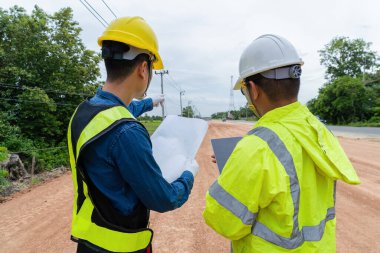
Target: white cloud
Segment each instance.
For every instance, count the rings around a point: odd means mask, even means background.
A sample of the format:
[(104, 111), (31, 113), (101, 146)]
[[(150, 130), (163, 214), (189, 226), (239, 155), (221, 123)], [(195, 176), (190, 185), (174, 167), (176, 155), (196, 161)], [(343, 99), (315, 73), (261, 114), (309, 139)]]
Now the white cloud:
[[(160, 1), (134, 0), (124, 1), (108, 0), (106, 1), (118, 16), (138, 15), (144, 17), (154, 29), (159, 39), (161, 54), (172, 78), (186, 91), (183, 104), (187, 105), (188, 101), (192, 101), (204, 116), (217, 111), (227, 110), (229, 103), (230, 76), (238, 77), (238, 62), (243, 49), (255, 38), (266, 33), (274, 33), (284, 36), (294, 44), (305, 62), (299, 99), (303, 104), (317, 95), (318, 90), (324, 83), (324, 68), (320, 66), (318, 51), (335, 36), (348, 36), (352, 38), (360, 37), (372, 43), (372, 50), (380, 51), (380, 17), (378, 13), (380, 2), (368, 0), (358, 1), (349, 0), (345, 1), (341, 0), (330, 1), (326, 0), (314, 1), (291, 0), (285, 1), (272, 0), (262, 1), (243, 0), (229, 1), (205, 0), (182, 1), (166, 0)], [(3, 9), (17, 4), (30, 11), (35, 3), (50, 13), (69, 5), (74, 11), (74, 19), (78, 21), (83, 30), (81, 37), (88, 48), (99, 51), (96, 41), (104, 29), (94, 17), (77, 1), (55, 0), (37, 0), (33, 2), (24, 0), (8, 0), (1, 3)], [(165, 91), (167, 95), (167, 112), (175, 114), (179, 114), (179, 93), (170, 82), (169, 78), (165, 77)], [(112, 16), (100, 0), (87, 0), (108, 20), (112, 20)], [(154, 76), (149, 93), (160, 93), (160, 77)], [(234, 92), (236, 109), (244, 105), (245, 101), (239, 92)], [(161, 114), (161, 108), (153, 110), (153, 114)]]

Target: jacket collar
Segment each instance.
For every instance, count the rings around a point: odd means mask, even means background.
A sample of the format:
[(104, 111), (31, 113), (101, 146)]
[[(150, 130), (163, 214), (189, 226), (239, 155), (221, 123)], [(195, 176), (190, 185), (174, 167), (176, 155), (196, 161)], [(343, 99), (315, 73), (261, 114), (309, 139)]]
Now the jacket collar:
[(257, 124), (260, 124), (269, 122), (273, 122), (281, 120), (283, 117), (287, 116), (293, 112), (301, 108), (303, 106), (302, 105), (299, 101), (295, 102), (285, 106), (279, 107), (268, 112), (261, 118), (257, 121)]
[(120, 98), (113, 94), (109, 92), (105, 91), (104, 92), (100, 86), (97, 90), (97, 91), (96, 95), (102, 98), (110, 101), (114, 103), (115, 104), (121, 105), (127, 107), (123, 101)]

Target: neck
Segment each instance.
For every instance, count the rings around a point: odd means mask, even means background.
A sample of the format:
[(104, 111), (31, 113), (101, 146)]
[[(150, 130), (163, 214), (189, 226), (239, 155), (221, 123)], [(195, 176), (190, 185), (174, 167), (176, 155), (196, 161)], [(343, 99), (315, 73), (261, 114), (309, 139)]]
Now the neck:
[(131, 102), (134, 97), (134, 95), (131, 91), (130, 87), (128, 87), (128, 82), (129, 84), (128, 78), (124, 80), (111, 81), (107, 80), (105, 84), (102, 89), (115, 95), (118, 97), (128, 106)]
[(283, 100), (275, 102), (269, 102), (264, 104), (261, 109), (260, 112), (262, 116), (266, 114), (268, 112), (277, 108), (285, 106), (293, 103), (298, 101), (298, 99), (297, 98), (293, 98), (291, 99)]

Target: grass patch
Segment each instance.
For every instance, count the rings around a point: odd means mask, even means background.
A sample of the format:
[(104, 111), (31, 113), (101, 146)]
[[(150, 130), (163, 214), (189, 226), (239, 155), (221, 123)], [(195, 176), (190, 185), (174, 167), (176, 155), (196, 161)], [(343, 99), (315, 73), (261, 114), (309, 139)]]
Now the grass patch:
[(0, 162), (6, 160), (8, 156), (8, 152), (6, 147), (0, 147)]
[(33, 177), (31, 180), (31, 185), (36, 185), (41, 183), (42, 181), (43, 180), (37, 177)]
[(0, 169), (0, 192), (6, 187), (10, 185), (9, 180), (8, 182), (7, 178), (9, 175), (8, 171), (6, 170)]
[(148, 131), (151, 136), (156, 129), (161, 123), (163, 121), (159, 120), (141, 120), (140, 123), (141, 123), (145, 126)]
[(350, 126), (359, 127), (380, 127), (380, 122), (356, 122), (355, 123), (351, 123), (347, 124)]

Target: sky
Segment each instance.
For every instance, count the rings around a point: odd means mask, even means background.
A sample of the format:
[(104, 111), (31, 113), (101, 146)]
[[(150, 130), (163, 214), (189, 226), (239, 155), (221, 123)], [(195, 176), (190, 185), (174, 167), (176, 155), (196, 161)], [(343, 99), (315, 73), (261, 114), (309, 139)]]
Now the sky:
[[(285, 37), (294, 45), (304, 62), (299, 99), (302, 104), (317, 96), (318, 90), (325, 82), (325, 68), (321, 66), (318, 50), (320, 50), (336, 36), (346, 36), (350, 38), (361, 38), (372, 43), (371, 49), (380, 52), (380, 18), (378, 11), (380, 7), (380, 1), (368, 0), (357, 1), (351, 0), (326, 0), (312, 1), (290, 0), (285, 1), (275, 0), (236, 0), (232, 1), (202, 0), (182, 1), (166, 0), (158, 1), (136, 0), (104, 0), (117, 16), (142, 16), (154, 30), (159, 40), (160, 54), (169, 73), (164, 76), (164, 92), (166, 97), (165, 114), (180, 114), (179, 89), (186, 90), (181, 103), (185, 106), (190, 105), (195, 106), (202, 116), (209, 116), (213, 113), (228, 110), (230, 102), (231, 75), (234, 83), (239, 76), (238, 63), (243, 50), (256, 38), (264, 34), (275, 34)], [(87, 48), (99, 52), (97, 39), (105, 29), (78, 0), (39, 0), (35, 1), (21, 0), (0, 0), (0, 8), (7, 9), (14, 5), (22, 6), (30, 13), (36, 3), (48, 13), (53, 13), (64, 7), (72, 7), (75, 19), (82, 29), (81, 38)], [(108, 23), (115, 18), (101, 0), (87, 0), (103, 17)], [(161, 92), (160, 75), (154, 75), (148, 94), (152, 96)], [(234, 91), (234, 105), (237, 110), (247, 102), (239, 91)], [(155, 108), (150, 115), (161, 115), (161, 108)], [(102, 74), (101, 80), (105, 80), (105, 70), (101, 61), (100, 66)]]

